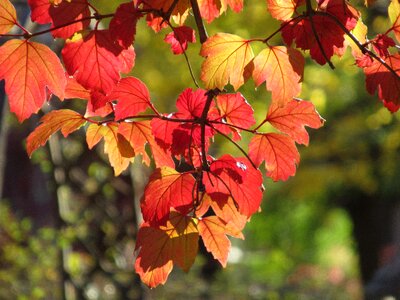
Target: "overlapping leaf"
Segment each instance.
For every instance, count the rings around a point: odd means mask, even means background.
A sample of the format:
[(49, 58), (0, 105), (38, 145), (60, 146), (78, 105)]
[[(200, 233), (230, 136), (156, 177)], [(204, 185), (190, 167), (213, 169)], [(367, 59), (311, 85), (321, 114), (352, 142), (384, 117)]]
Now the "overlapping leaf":
[(195, 32), (191, 27), (185, 26), (181, 26), (176, 28), (172, 32), (167, 35), (164, 40), (171, 45), (171, 49), (173, 53), (177, 55), (182, 54), (186, 51), (189, 42), (192, 43), (196, 43)]
[(122, 3), (117, 9), (113, 18), (110, 23), (109, 29), (111, 34), (120, 44), (122, 46), (127, 50), (133, 43), (135, 38), (136, 30), (136, 25), (139, 18), (142, 17), (142, 14), (138, 12), (134, 5), (134, 2), (127, 3)]
[(20, 122), (28, 118), (39, 110), (47, 98), (46, 87), (61, 99), (64, 99), (64, 91), (66, 84), (66, 80), (63, 68), (56, 54), (50, 50), (47, 46), (39, 43), (14, 39), (7, 42), (0, 47), (0, 80), (5, 78), (5, 86), (6, 92), (9, 98), (10, 110), (16, 114)]
[(53, 30), (52, 30), (53, 37), (67, 38), (71, 37), (75, 33), (88, 27), (90, 20), (85, 18), (90, 16), (89, 6), (87, 0), (76, 0), (64, 1), (57, 3), (52, 3), (48, 0), (27, 0), (32, 10), (31, 16), (32, 20), (41, 24), (52, 23), (52, 27), (59, 27), (65, 24), (72, 23), (72, 24)]
[(206, 58), (201, 67), (201, 78), (204, 82), (207, 89), (219, 88), (221, 91), (229, 81), (236, 91), (248, 78), (249, 74), (246, 73), (246, 67), (254, 57), (253, 51), (248, 40), (243, 39), (239, 36), (226, 33), (218, 33), (207, 40), (202, 46), (200, 54)]
[(290, 20), (299, 5), (300, 6), (303, 2), (304, 4), (304, 0), (267, 0), (268, 9), (272, 17), (273, 17), (278, 20), (282, 21), (286, 21)]
[(290, 176), (294, 176), (296, 171), (296, 165), (298, 165), (300, 161), (300, 157), (293, 139), (285, 135), (274, 133), (267, 133), (269, 134), (257, 135), (252, 138), (249, 147), (249, 156), (258, 167), (265, 159), (265, 166), (267, 170), (267, 176), (271, 177), (274, 181), (283, 180), (287, 180)]
[(41, 146), (44, 146), (51, 135), (52, 135), (60, 129), (64, 137), (66, 137), (71, 133), (79, 129), (86, 121), (84, 117), (78, 113), (74, 111), (66, 109), (62, 109), (49, 112), (40, 119), (40, 125), (28, 136), (27, 141), (27, 152), (30, 157), (33, 152)]
[(269, 47), (261, 51), (253, 61), (254, 65), (253, 76), (256, 86), (258, 86), (265, 81), (267, 89), (272, 92), (272, 100), (280, 106), (283, 106), (294, 97), (298, 95), (301, 91), (301, 82), (303, 77), (304, 65), (304, 59), (301, 53), (297, 50), (281, 46), (277, 46), (273, 47)]
[(143, 197), (141, 201), (141, 207), (144, 220), (152, 224), (165, 224), (169, 216), (171, 208), (174, 208), (183, 214), (186, 214), (193, 206), (193, 200), (195, 180), (193, 176), (189, 173), (180, 173), (169, 167), (163, 167), (155, 170), (151, 176), (145, 189)]
[(3, 0), (0, 4), (0, 34), (4, 34), (10, 31), (10, 30), (17, 22), (16, 10), (12, 4), (9, 0)]
[(276, 128), (282, 132), (287, 134), (293, 138), (298, 143), (308, 145), (309, 141), (309, 136), (305, 128), (305, 126), (317, 129), (321, 127), (324, 121), (315, 109), (314, 105), (310, 102), (299, 100), (292, 100), (283, 107), (279, 107), (278, 105), (271, 105), (268, 112), (266, 120)]
[(198, 240), (199, 236), (196, 224), (192, 218), (181, 215), (177, 213), (172, 213), (166, 225), (157, 227), (152, 227), (147, 223), (142, 224), (139, 230), (136, 242), (136, 251), (139, 251), (135, 264), (135, 271), (139, 274), (142, 281), (151, 288), (153, 288), (160, 284), (164, 284), (172, 270), (174, 263), (187, 272), (189, 270), (195, 259), (198, 249)]

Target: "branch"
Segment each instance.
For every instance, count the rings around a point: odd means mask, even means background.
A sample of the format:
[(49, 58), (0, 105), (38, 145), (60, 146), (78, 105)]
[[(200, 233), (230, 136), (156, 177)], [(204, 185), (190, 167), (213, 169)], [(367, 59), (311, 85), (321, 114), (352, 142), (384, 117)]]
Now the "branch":
[(203, 22), (197, 0), (190, 0), (194, 16), (199, 33), (200, 41), (202, 45), (208, 38), (208, 35), (206, 31), (206, 29)]

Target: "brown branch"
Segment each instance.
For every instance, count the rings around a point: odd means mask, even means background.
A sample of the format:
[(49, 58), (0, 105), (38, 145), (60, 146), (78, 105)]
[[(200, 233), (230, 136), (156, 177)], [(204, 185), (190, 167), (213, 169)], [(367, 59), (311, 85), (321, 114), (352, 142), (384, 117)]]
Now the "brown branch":
[(202, 19), (200, 11), (197, 0), (190, 0), (197, 28), (198, 28), (200, 40), (201, 44), (202, 44), (208, 39), (208, 35)]

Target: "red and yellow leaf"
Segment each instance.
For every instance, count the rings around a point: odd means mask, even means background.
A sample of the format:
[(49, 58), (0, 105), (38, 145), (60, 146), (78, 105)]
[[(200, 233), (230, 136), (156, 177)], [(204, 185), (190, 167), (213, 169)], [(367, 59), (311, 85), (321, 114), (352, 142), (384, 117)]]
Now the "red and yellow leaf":
[(127, 72), (133, 67), (134, 63), (135, 55), (133, 47), (130, 47), (126, 50), (114, 42), (108, 30), (93, 30), (84, 37), (78, 34), (72, 39), (67, 41), (62, 51), (62, 55), (64, 63), (69, 74), (74, 76), (79, 83), (85, 88), (105, 95), (109, 94), (116, 84), (120, 79), (120, 72)]
[(206, 58), (201, 67), (201, 78), (204, 82), (207, 89), (219, 88), (222, 91), (229, 81), (236, 91), (248, 78), (248, 74), (246, 74), (246, 66), (251, 62), (254, 57), (253, 51), (248, 40), (243, 39), (239, 36), (226, 33), (218, 33), (207, 40), (202, 46), (200, 54)]
[(266, 120), (277, 129), (293, 138), (298, 143), (308, 145), (309, 141), (309, 136), (305, 128), (307, 126), (315, 129), (319, 128), (323, 125), (324, 121), (315, 109), (314, 105), (311, 102), (299, 100), (292, 100), (283, 107), (279, 107), (278, 105), (271, 105), (268, 112)]
[(228, 257), (231, 245), (231, 244), (226, 234), (225, 224), (216, 216), (210, 216), (201, 219), (198, 224), (198, 228), (200, 236), (201, 236), (207, 251), (211, 253), (215, 259), (219, 261), (223, 267), (226, 267)]
[(183, 54), (187, 49), (189, 41), (191, 43), (196, 43), (195, 32), (191, 27), (185, 26), (179, 26), (181, 27), (174, 28), (173, 32), (169, 33), (165, 38), (164, 41), (170, 44), (172, 52), (176, 55)]
[(0, 47), (0, 80), (5, 78), (5, 86), (6, 92), (9, 98), (10, 110), (16, 114), (20, 122), (28, 118), (39, 110), (47, 98), (46, 87), (53, 93), (57, 95), (60, 99), (64, 99), (64, 91), (66, 84), (66, 80), (63, 68), (58, 57), (46, 46), (42, 44), (34, 42), (12, 39)]
[(267, 176), (271, 177), (275, 181), (281, 180), (286, 181), (290, 176), (294, 176), (296, 171), (296, 165), (298, 165), (300, 161), (300, 157), (294, 141), (291, 137), (285, 135), (274, 133), (267, 133), (269, 134), (257, 135), (252, 138), (249, 147), (249, 155), (253, 162), (258, 166), (265, 160), (265, 166), (267, 170)]
[(198, 251), (198, 240), (199, 236), (197, 227), (195, 222), (192, 218), (181, 215), (177, 213), (171, 213), (170, 218), (165, 226), (152, 227), (147, 223), (142, 224), (137, 235), (136, 246), (136, 251), (139, 251), (135, 264), (135, 269), (143, 282), (151, 288), (153, 288), (160, 284), (164, 284), (169, 274), (172, 270), (174, 263), (187, 272), (193, 264)]
[(40, 147), (45, 145), (50, 136), (59, 130), (60, 130), (65, 138), (71, 133), (77, 130), (87, 122), (84, 117), (78, 113), (74, 111), (66, 109), (52, 111), (43, 116), (40, 120), (40, 125), (28, 136), (27, 141), (27, 152), (30, 157), (34, 151)]
[(193, 202), (193, 197), (195, 186), (195, 178), (189, 173), (180, 173), (169, 167), (163, 167), (155, 170), (151, 176), (145, 189), (143, 197), (141, 201), (141, 207), (144, 220), (152, 224), (165, 224), (169, 216), (171, 208), (174, 208), (182, 214), (187, 214), (194, 205)]
[(276, 46), (274, 47), (269, 47), (261, 51), (253, 61), (254, 65), (253, 76), (256, 86), (259, 86), (265, 80), (267, 89), (272, 92), (272, 100), (280, 106), (283, 106), (294, 97), (298, 95), (301, 91), (301, 82), (303, 77), (304, 65), (304, 58), (298, 50), (281, 46)]
[(233, 94), (224, 94), (217, 96), (217, 105), (221, 116), (227, 123), (244, 128), (249, 128), (255, 124), (254, 113), (253, 109), (241, 93), (237, 93)]
[(118, 135), (118, 123), (109, 123), (101, 125), (94, 124), (92, 123), (88, 128), (86, 134), (86, 140), (90, 150), (92, 148), (102, 139), (104, 139), (104, 151), (108, 156), (110, 164), (114, 169), (115, 176), (120, 175), (128, 166), (132, 158), (135, 154), (133, 149), (129, 143), (122, 135)]
[(4, 34), (9, 32), (12, 27), (17, 23), (17, 19), (15, 7), (13, 5), (9, 0), (2, 0), (0, 4), (0, 34)]
[(304, 3), (304, 0), (267, 0), (268, 10), (273, 18), (274, 18), (281, 21), (286, 21), (290, 20), (297, 8)]
[(202, 18), (206, 20), (209, 24), (210, 23), (215, 19), (219, 17), (221, 13), (221, 1), (219, 0), (198, 0), (198, 3), (200, 11)]

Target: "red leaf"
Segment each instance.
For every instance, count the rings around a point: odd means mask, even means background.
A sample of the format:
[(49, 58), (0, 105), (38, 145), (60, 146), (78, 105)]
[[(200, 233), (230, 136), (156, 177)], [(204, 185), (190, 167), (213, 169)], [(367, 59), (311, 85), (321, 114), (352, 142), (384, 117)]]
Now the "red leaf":
[(177, 213), (172, 213), (169, 220), (165, 226), (152, 227), (147, 223), (142, 224), (138, 232), (135, 249), (139, 252), (135, 264), (135, 271), (139, 274), (142, 281), (151, 288), (153, 288), (160, 284), (164, 284), (175, 263), (187, 272), (190, 268), (194, 261), (198, 251), (198, 231), (195, 223), (193, 219), (189, 217), (183, 216)]
[(374, 40), (372, 41), (372, 45), (375, 51), (380, 57), (384, 58), (390, 55), (389, 51), (388, 50), (389, 47), (394, 47), (395, 45), (395, 43), (393, 39), (384, 34), (378, 34)]
[(315, 109), (314, 105), (310, 102), (298, 100), (292, 100), (283, 107), (279, 107), (278, 105), (272, 105), (270, 106), (266, 120), (277, 129), (293, 138), (298, 143), (308, 145), (309, 141), (309, 136), (305, 128), (305, 126), (317, 129), (323, 125), (324, 121)]
[(272, 92), (272, 100), (280, 106), (283, 106), (294, 97), (298, 95), (301, 91), (301, 82), (303, 77), (304, 65), (304, 59), (301, 53), (294, 49), (281, 46), (274, 47), (269, 47), (261, 51), (253, 61), (254, 65), (253, 76), (256, 86), (258, 86), (265, 81), (267, 89)]
[(134, 116), (141, 112), (145, 111), (146, 109), (151, 107), (149, 91), (144, 83), (138, 79), (134, 77), (127, 77), (122, 79), (116, 86), (108, 97), (109, 100), (118, 100), (117, 104), (115, 107), (115, 118), (117, 121), (125, 118)]
[(171, 208), (174, 208), (183, 214), (187, 214), (192, 207), (193, 209), (193, 196), (195, 181), (194, 177), (188, 173), (180, 173), (169, 167), (163, 167), (155, 170), (151, 176), (145, 189), (143, 197), (141, 201), (141, 207), (144, 220), (152, 224), (165, 224), (170, 213)]
[(0, 34), (4, 34), (8, 32), (17, 22), (16, 10), (12, 4), (9, 0), (3, 0), (0, 4)]
[(221, 1), (219, 0), (199, 0), (198, 3), (202, 18), (204, 19), (209, 23), (211, 23), (214, 19), (219, 17), (221, 13)]
[(296, 171), (296, 165), (298, 165), (300, 161), (300, 157), (293, 139), (285, 135), (274, 133), (270, 133), (266, 134), (253, 136), (249, 146), (249, 155), (253, 162), (258, 166), (265, 160), (265, 166), (267, 170), (267, 176), (271, 177), (275, 181), (281, 180), (286, 181), (290, 176), (294, 176)]
[[(187, 88), (178, 97), (176, 105), (178, 110), (177, 117), (180, 118), (197, 118), (201, 117), (203, 111), (207, 100), (207, 94), (206, 96), (207, 91), (202, 89), (198, 89), (194, 92), (191, 88)], [(213, 109), (213, 103), (210, 108)]]
[(133, 46), (126, 50), (114, 42), (108, 30), (93, 30), (85, 38), (78, 35), (67, 42), (62, 52), (63, 59), (67, 70), (69, 74), (74, 76), (79, 83), (85, 88), (106, 95), (112, 90), (120, 78), (120, 72), (127, 72), (133, 66), (135, 55)]
[(254, 169), (245, 158), (236, 158), (236, 159), (229, 155), (225, 155), (210, 164), (210, 173), (203, 175), (207, 192), (213, 200), (219, 202), (224, 201), (231, 196), (239, 207), (239, 212), (247, 216), (249, 216), (258, 211), (262, 198), (261, 185), (262, 187), (262, 176), (260, 171)]
[(137, 122), (121, 123), (118, 130), (118, 133), (124, 136), (130, 143), (136, 154), (141, 154), (144, 162), (148, 165), (150, 165), (150, 160), (145, 150), (145, 146), (147, 143), (150, 147), (155, 163), (157, 167), (165, 166), (174, 167), (174, 163), (170, 155), (163, 149), (157, 144), (155, 140), (151, 130), (150, 121), (143, 121)]
[[(90, 16), (90, 12), (87, 0), (77, 0), (63, 1), (57, 5), (53, 5), (50, 0), (27, 0), (32, 10), (31, 17), (33, 22), (34, 21), (41, 24), (52, 23), (52, 27), (56, 27), (82, 19)], [(87, 19), (52, 31), (53, 37), (67, 38), (71, 37), (75, 33), (88, 27), (91, 20)]]
[(192, 43), (196, 43), (195, 32), (192, 28), (186, 26), (182, 26), (176, 28), (170, 33), (165, 37), (164, 41), (170, 44), (172, 52), (176, 55), (183, 54), (186, 50), (188, 46), (188, 42)]
[(136, 27), (138, 19), (142, 17), (142, 14), (137, 11), (133, 2), (127, 3), (122, 3), (117, 9), (110, 23), (109, 29), (111, 34), (119, 43), (123, 48), (127, 49), (133, 44), (136, 32)]
[(30, 157), (33, 152), (41, 146), (44, 146), (51, 135), (61, 129), (63, 136), (66, 137), (71, 133), (79, 129), (86, 121), (83, 116), (73, 110), (62, 109), (49, 112), (40, 119), (40, 125), (28, 136), (27, 141), (27, 152)]
[(212, 253), (213, 257), (220, 262), (223, 267), (226, 267), (228, 256), (230, 250), (231, 244), (229, 240), (226, 235), (225, 224), (216, 216), (210, 216), (201, 219), (198, 224), (198, 229), (201, 236), (203, 240), (205, 246), (208, 252)]
[(221, 116), (227, 123), (244, 128), (249, 128), (255, 124), (256, 122), (254, 118), (254, 112), (251, 106), (246, 100), (240, 92), (235, 94), (224, 94), (217, 96), (217, 105)]
[(292, 16), (298, 7), (304, 3), (304, 0), (267, 0), (268, 7), (269, 13), (270, 11), (271, 16), (278, 20), (282, 21), (286, 21), (290, 20)]
[(39, 110), (47, 98), (46, 93), (46, 87), (53, 93), (57, 95), (60, 99), (64, 99), (64, 91), (66, 84), (66, 80), (63, 68), (56, 54), (50, 50), (47, 46), (39, 43), (14, 39), (7, 42), (0, 47), (0, 80), (5, 78), (5, 87), (10, 103), (10, 110), (16, 114), (20, 122), (28, 118)]
[(390, 66), (398, 76), (395, 75), (379, 62), (374, 60), (371, 65), (364, 68), (364, 72), (366, 76), (366, 86), (367, 90), (370, 94), (374, 94), (377, 89), (378, 93), (378, 96), (389, 110), (393, 112), (397, 111), (400, 107), (400, 82), (399, 78), (400, 74), (400, 57), (400, 54), (390, 55), (385, 59), (386, 64)]

